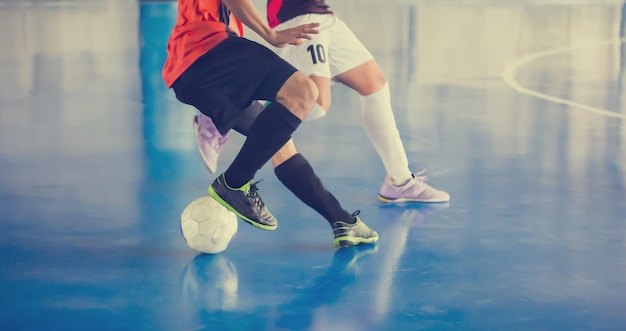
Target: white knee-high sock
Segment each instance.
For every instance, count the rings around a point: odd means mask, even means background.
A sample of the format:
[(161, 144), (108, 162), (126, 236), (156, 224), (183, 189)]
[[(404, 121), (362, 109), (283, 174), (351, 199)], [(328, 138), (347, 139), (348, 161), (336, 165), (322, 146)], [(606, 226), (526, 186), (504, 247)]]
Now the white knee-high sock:
[(408, 162), (405, 150), (396, 125), (391, 103), (390, 92), (388, 82), (381, 89), (371, 95), (361, 96), (361, 108), (364, 127), (370, 141), (373, 145), (380, 157), (389, 176), (394, 184), (399, 185), (404, 183), (411, 178), (411, 172), (408, 167)]

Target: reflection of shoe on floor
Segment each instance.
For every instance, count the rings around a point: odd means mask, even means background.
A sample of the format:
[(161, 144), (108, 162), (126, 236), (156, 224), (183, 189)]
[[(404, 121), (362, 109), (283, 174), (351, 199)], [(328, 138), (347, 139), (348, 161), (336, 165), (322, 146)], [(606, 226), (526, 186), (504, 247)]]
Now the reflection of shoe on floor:
[(336, 251), (333, 257), (333, 261), (331, 267), (334, 271), (341, 272), (345, 274), (355, 275), (358, 274), (359, 268), (359, 262), (361, 261), (367, 256), (375, 254), (378, 250), (378, 245), (360, 245), (341, 249)]
[(412, 174), (412, 178), (406, 183), (400, 186), (393, 185), (388, 175), (382, 183), (379, 195), (379, 200), (386, 202), (446, 202), (450, 200), (450, 195), (446, 192), (434, 188), (426, 183), (428, 177), (424, 175), (427, 169), (425, 169), (416, 174)]
[(193, 122), (196, 141), (199, 153), (202, 160), (207, 169), (212, 173), (216, 173), (218, 158), (223, 146), (228, 141), (229, 134), (221, 135), (210, 118), (205, 115), (194, 116)]
[(377, 232), (368, 227), (365, 223), (363, 223), (357, 215), (361, 212), (357, 210), (356, 212), (352, 214), (355, 220), (351, 223), (343, 221), (335, 221), (332, 225), (334, 236), (334, 245), (339, 248), (353, 246), (361, 244), (372, 244), (378, 241), (379, 237)]
[(227, 185), (224, 174), (220, 174), (209, 187), (209, 195), (222, 205), (236, 214), (243, 220), (260, 229), (271, 231), (277, 229), (277, 221), (267, 208), (259, 195), (257, 191), (256, 183), (249, 182), (239, 188), (232, 188)]
[(406, 223), (411, 224), (425, 224), (425, 219), (424, 214), (418, 210), (405, 208), (408, 206), (400, 205), (381, 205), (379, 208), (380, 217), (382, 222), (386, 224)]
[(425, 225), (429, 215), (442, 211), (449, 208), (449, 203), (439, 203), (437, 204), (385, 204), (380, 206), (379, 209), (381, 220), (386, 223), (392, 223), (403, 222), (413, 227), (419, 227)]

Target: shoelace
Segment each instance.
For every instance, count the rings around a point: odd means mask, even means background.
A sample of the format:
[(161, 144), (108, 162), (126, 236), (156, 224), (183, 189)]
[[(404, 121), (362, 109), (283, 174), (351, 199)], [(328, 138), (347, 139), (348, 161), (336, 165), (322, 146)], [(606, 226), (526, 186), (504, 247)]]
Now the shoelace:
[[(412, 180), (416, 181), (421, 185), (427, 188), (433, 188), (428, 184), (425, 182), (428, 180), (428, 176), (425, 175), (427, 168), (425, 168), (416, 173), (412, 174), (413, 179)], [(401, 189), (404, 191), (409, 189), (410, 187), (408, 184)]]
[(257, 184), (263, 180), (259, 180), (259, 181), (252, 183), (249, 187), (245, 192), (248, 197), (252, 198), (255, 204), (258, 209), (263, 208), (264, 204), (259, 194), (257, 193), (258, 189), (256, 185)]
[(414, 174), (413, 173), (413, 177), (418, 179), (423, 182), (425, 182), (428, 180), (428, 176), (425, 175), (427, 168), (425, 168)]

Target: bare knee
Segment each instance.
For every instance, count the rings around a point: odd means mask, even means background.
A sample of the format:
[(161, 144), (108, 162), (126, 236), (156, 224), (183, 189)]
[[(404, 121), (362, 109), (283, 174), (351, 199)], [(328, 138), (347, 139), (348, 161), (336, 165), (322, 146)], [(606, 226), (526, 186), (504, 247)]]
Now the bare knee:
[(362, 81), (355, 90), (362, 96), (367, 96), (372, 94), (378, 91), (382, 88), (387, 84), (387, 80), (385, 75), (384, 75), (381, 70), (370, 75), (369, 79)]
[(378, 72), (374, 77), (370, 83), (370, 84), (367, 90), (371, 93), (364, 94), (367, 95), (372, 94), (378, 91), (382, 88), (387, 84), (387, 79), (385, 75), (384, 75), (382, 71), (378, 71)]
[(312, 108), (318, 97), (319, 91), (314, 82), (302, 73), (297, 72), (288, 78), (279, 91), (277, 95), (276, 100), (295, 115), (301, 119), (304, 119)]
[(326, 112), (330, 109), (331, 103), (331, 92), (330, 88), (331, 82), (330, 78), (311, 75), (310, 77), (318, 88), (319, 92), (317, 100), (317, 104), (321, 106)]
[(373, 59), (365, 63), (343, 73), (335, 77), (335, 80), (351, 88), (361, 95), (366, 96), (377, 92), (387, 84), (387, 79), (380, 67)]

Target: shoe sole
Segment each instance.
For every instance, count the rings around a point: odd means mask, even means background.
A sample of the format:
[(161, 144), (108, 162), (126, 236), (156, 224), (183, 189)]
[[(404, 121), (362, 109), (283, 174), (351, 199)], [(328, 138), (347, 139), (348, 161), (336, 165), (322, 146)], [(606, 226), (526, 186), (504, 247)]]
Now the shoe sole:
[(217, 164), (216, 166), (212, 168), (209, 164), (210, 163), (204, 154), (199, 144), (199, 125), (197, 122), (197, 116), (194, 116), (193, 120), (194, 132), (196, 140), (196, 145), (200, 156), (202, 160), (204, 165), (210, 173), (215, 173), (217, 169)]
[(379, 238), (378, 234), (374, 237), (368, 238), (355, 237), (347, 236), (339, 237), (334, 239), (334, 243), (335, 247), (340, 248), (344, 248), (358, 245), (363, 244), (372, 244), (377, 242)]
[(443, 198), (437, 199), (414, 199), (402, 198), (394, 199), (385, 197), (379, 194), (378, 198), (380, 201), (388, 203), (399, 202), (411, 202), (432, 203), (440, 203), (449, 202), (450, 198), (448, 197), (447, 199)]
[(273, 231), (277, 229), (277, 225), (269, 226), (271, 225), (265, 225), (254, 221), (247, 217), (243, 215), (231, 206), (218, 195), (215, 191), (211, 185), (208, 190), (210, 196), (223, 206), (237, 215), (239, 218), (255, 227), (268, 231)]

